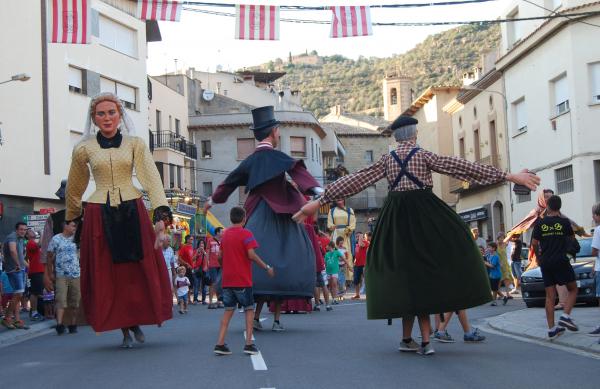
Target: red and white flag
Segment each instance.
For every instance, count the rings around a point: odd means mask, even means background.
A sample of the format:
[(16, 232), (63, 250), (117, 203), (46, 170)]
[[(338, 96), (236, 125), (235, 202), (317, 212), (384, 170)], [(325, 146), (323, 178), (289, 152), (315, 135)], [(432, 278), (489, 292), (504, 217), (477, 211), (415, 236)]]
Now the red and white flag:
[(372, 27), (369, 6), (335, 6), (331, 8), (333, 14), (332, 19), (332, 24), (330, 37), (335, 38), (346, 37), (365, 36), (372, 35)]
[(91, 18), (90, 5), (91, 0), (48, 0), (48, 24), (48, 41), (52, 43), (83, 44), (90, 44), (90, 22)]
[(172, 21), (178, 22), (180, 19), (182, 7), (182, 1), (160, 0), (138, 0), (137, 13), (137, 17), (142, 20), (149, 20)]
[(236, 5), (236, 22), (235, 39), (250, 40), (279, 40), (279, 6), (249, 5)]

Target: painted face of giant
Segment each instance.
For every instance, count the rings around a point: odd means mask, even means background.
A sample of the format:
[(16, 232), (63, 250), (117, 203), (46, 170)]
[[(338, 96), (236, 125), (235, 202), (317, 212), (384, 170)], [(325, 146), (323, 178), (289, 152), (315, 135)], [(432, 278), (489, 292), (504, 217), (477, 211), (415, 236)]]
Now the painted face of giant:
[(106, 100), (96, 104), (93, 114), (93, 121), (100, 130), (101, 134), (107, 138), (113, 138), (117, 132), (121, 119), (121, 114), (117, 105), (114, 101)]

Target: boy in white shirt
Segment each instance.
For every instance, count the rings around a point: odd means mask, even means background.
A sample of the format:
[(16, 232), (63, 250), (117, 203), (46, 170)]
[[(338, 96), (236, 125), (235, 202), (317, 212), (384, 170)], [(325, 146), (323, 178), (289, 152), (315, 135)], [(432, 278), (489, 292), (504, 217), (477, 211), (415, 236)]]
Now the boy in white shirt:
[[(593, 219), (596, 225), (594, 232), (591, 247), (592, 245), (592, 256), (596, 257), (595, 263), (592, 274), (595, 276), (596, 292), (596, 297), (600, 300), (600, 252), (599, 254), (600, 246), (600, 228), (598, 227), (600, 224), (600, 203), (597, 203), (592, 207)], [(594, 336), (600, 336), (600, 325), (595, 330), (589, 333), (589, 335)]]

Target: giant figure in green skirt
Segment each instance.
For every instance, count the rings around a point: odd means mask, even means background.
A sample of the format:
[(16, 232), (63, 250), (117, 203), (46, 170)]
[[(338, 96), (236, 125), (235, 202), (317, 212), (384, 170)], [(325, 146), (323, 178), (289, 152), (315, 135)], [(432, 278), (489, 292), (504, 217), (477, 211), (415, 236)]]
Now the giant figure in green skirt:
[[(382, 156), (375, 164), (337, 180), (327, 188), (321, 198), (306, 204), (294, 217), (297, 222), (317, 212), (320, 205), (352, 196), (386, 177), (389, 184), (389, 193), (379, 216), (368, 255), (366, 267), (367, 319), (403, 318), (403, 339), (400, 350), (430, 354), (434, 352), (429, 343), (429, 314), (449, 312), (481, 305), (491, 300), (490, 286), (481, 256), (466, 225), (456, 213), (432, 192), (432, 171), (481, 185), (487, 185), (505, 181), (522, 184), (534, 191), (540, 179), (526, 170), (516, 174), (503, 172), (492, 166), (474, 163), (455, 156), (442, 156), (420, 148), (416, 143), (417, 133), (417, 120), (409, 116), (402, 115), (391, 124), (389, 131), (397, 141), (395, 150)], [(415, 315), (419, 320), (423, 341), (420, 347), (410, 338)]]

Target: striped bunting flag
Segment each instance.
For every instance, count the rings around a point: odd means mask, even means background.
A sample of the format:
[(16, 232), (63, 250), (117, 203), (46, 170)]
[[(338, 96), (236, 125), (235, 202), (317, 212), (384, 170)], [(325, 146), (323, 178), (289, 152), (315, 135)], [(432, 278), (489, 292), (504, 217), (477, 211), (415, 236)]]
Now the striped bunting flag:
[(182, 1), (160, 0), (138, 0), (137, 13), (137, 17), (142, 20), (151, 20), (170, 21), (179, 22), (180, 20), (182, 5)]
[(331, 7), (332, 13), (332, 20), (330, 37), (335, 38), (346, 37), (365, 36), (372, 35), (372, 29), (370, 13), (370, 6), (335, 6)]
[(248, 40), (279, 40), (279, 6), (249, 5), (236, 5), (236, 22), (235, 39)]
[(52, 43), (81, 44), (90, 44), (90, 22), (91, 18), (90, 7), (91, 0), (48, 0), (47, 15), (48, 19), (48, 41)]

